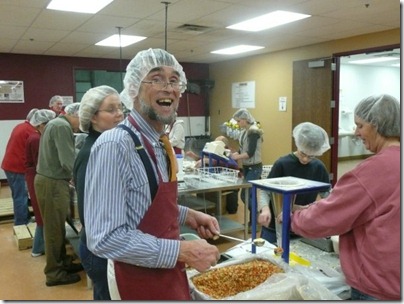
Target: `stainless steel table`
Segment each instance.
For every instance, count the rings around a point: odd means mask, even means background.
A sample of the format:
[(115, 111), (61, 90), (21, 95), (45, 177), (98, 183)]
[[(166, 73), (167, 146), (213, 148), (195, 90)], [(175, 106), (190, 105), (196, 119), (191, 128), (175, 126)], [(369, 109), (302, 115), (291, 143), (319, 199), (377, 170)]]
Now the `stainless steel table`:
[[(227, 191), (241, 189), (245, 188), (247, 189), (253, 186), (249, 183), (245, 182), (244, 180), (240, 178), (235, 182), (229, 182), (225, 183), (223, 182), (219, 182), (215, 184), (211, 183), (200, 183), (199, 187), (188, 186), (183, 182), (179, 182), (178, 191), (179, 196), (186, 194), (213, 193), (217, 193), (217, 199), (216, 216), (219, 222), (221, 228), (221, 232), (225, 234), (230, 233), (237, 231), (244, 230), (244, 239), (247, 239), (248, 231), (248, 211), (249, 191), (245, 191), (244, 217), (244, 225), (237, 222), (231, 220), (227, 218), (221, 214), (222, 206), (222, 193)], [(192, 232), (190, 231), (181, 231), (184, 232)], [(187, 174), (183, 177), (186, 178)]]

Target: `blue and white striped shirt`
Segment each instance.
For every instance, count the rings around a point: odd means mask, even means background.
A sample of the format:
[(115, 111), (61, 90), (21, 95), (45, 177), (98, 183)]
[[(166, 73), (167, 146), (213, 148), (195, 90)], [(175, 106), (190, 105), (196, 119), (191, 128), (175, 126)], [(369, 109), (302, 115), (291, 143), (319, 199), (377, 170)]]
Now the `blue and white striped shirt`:
[[(84, 214), (86, 226), (87, 246), (95, 255), (144, 267), (157, 268), (174, 268), (178, 258), (181, 243), (177, 240), (163, 239), (144, 233), (136, 228), (152, 203), (148, 178), (139, 154), (136, 152), (134, 143), (128, 132), (120, 128), (104, 131), (92, 147), (86, 173), (84, 203)], [(143, 135), (151, 144), (156, 156), (158, 169), (164, 182), (168, 181), (167, 159), (159, 142), (160, 135), (133, 109), (130, 114), (138, 124)], [(189, 208), (179, 206), (180, 214), (178, 223), (183, 224)], [(135, 133), (143, 145), (143, 140), (140, 134), (126, 118), (122, 123), (130, 127)], [(156, 165), (151, 161), (156, 174)]]

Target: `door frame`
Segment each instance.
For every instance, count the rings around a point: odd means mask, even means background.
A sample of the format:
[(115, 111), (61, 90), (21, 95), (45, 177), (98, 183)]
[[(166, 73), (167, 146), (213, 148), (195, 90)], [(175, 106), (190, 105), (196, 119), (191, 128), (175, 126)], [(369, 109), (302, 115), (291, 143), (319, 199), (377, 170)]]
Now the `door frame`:
[(339, 97), (340, 87), (340, 67), (341, 57), (359, 54), (368, 53), (380, 52), (387, 51), (397, 48), (401, 48), (400, 44), (393, 44), (391, 45), (386, 45), (377, 47), (355, 50), (345, 52), (335, 53), (332, 56), (336, 65), (336, 68), (334, 72), (332, 91), (333, 100), (335, 101), (335, 107), (333, 112), (332, 123), (332, 136), (334, 139), (334, 144), (330, 146), (332, 151), (331, 156), (331, 169), (335, 177), (332, 182), (333, 187), (338, 179), (338, 141), (339, 119), (339, 105), (340, 101)]

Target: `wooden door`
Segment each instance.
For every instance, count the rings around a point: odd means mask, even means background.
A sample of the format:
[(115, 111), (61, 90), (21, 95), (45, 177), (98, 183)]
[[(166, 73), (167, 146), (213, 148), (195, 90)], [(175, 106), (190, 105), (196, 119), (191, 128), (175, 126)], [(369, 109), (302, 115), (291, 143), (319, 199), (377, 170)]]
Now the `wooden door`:
[[(319, 157), (324, 163), (330, 174), (330, 180), (335, 184), (336, 175), (332, 163), (333, 159), (337, 159), (335, 154), (338, 150), (338, 140), (334, 141), (332, 135), (334, 134), (333, 129), (333, 112), (334, 108), (333, 95), (333, 70), (335, 65), (332, 58), (326, 59), (316, 59), (297, 61), (293, 62), (293, 93), (292, 128), (302, 122), (311, 122), (320, 126), (329, 134), (331, 149)], [(296, 147), (292, 137), (292, 146), (295, 151)]]

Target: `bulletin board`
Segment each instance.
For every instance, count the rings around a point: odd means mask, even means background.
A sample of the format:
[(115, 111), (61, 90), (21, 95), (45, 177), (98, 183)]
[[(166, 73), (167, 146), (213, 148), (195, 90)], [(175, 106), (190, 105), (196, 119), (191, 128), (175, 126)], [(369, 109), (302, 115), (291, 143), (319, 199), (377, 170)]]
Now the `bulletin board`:
[(0, 80), (0, 103), (24, 103), (24, 90), (23, 81), (5, 80)]

